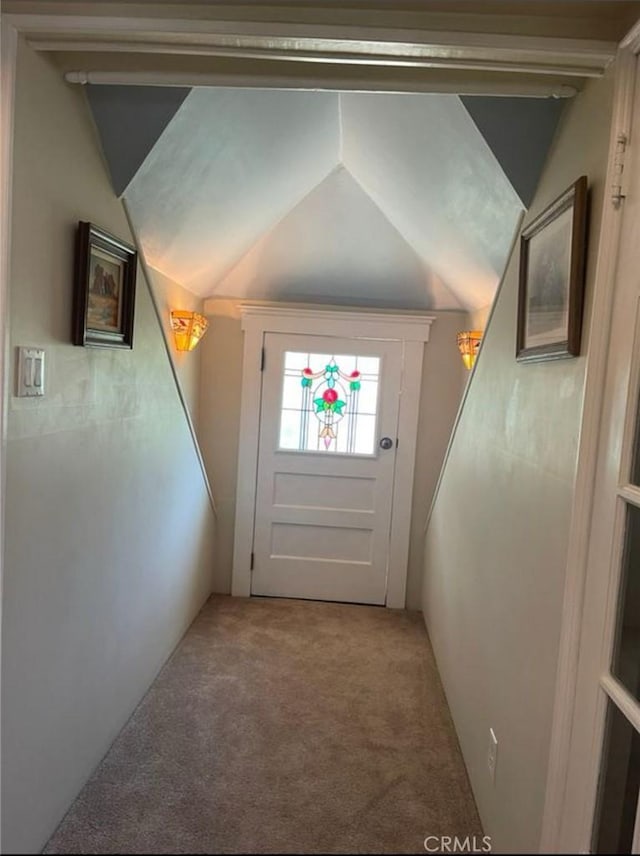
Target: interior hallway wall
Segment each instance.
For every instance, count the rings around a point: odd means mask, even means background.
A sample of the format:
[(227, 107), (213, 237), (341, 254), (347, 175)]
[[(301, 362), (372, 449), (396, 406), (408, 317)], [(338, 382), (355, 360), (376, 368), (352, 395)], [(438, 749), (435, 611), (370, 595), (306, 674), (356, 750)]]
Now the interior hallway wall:
[[(564, 112), (525, 226), (582, 174), (587, 174), (591, 191), (585, 317), (581, 357), (528, 365), (515, 361), (519, 245), (513, 253), (486, 333), (427, 531), (425, 547), (423, 611), (486, 833), (491, 835), (496, 852), (537, 852), (542, 822), (568, 542), (583, 399), (585, 364), (599, 230), (606, 191), (605, 178), (614, 77), (610, 71), (603, 79), (589, 82)], [(496, 780), (493, 785), (487, 767), (490, 726), (499, 740)]]
[(473, 330), (480, 330), (485, 331), (493, 305), (493, 302), (470, 313), (470, 321), (469, 328)]
[[(200, 407), (200, 444), (210, 480), (213, 484), (218, 516), (214, 588), (217, 592), (230, 593), (231, 587), (242, 372), (243, 336), (240, 319), (240, 300), (209, 300), (206, 305), (210, 328), (202, 343), (202, 365)], [(465, 311), (428, 312), (436, 317), (425, 349), (415, 474), (406, 605), (412, 609), (420, 609), (424, 537), (424, 525), (467, 377), (457, 346), (456, 333), (468, 326), (469, 317)]]
[(208, 305), (206, 314), (210, 325), (206, 335), (201, 342), (202, 360), (200, 398), (200, 447), (209, 479), (213, 485), (217, 512), (216, 550), (213, 586), (216, 593), (231, 594), (237, 467), (239, 439), (243, 354), (243, 334), (240, 327), (239, 302), (234, 300), (216, 301), (215, 312)]
[(75, 231), (79, 220), (89, 220), (130, 241), (124, 210), (112, 192), (81, 87), (69, 87), (45, 56), (19, 44), (15, 130), (10, 307), (11, 358), (14, 371), (16, 345), (43, 346), (46, 351), (46, 395), (40, 399), (17, 399), (10, 390), (8, 425), (5, 564), (2, 631), (2, 851), (9, 853), (38, 853), (71, 802), (113, 740), (211, 591), (214, 518), (142, 270), (138, 270), (134, 350), (74, 347), (70, 343)]
[(201, 362), (201, 345), (191, 352), (182, 352), (177, 350), (171, 327), (170, 313), (172, 309), (195, 311), (202, 314), (204, 310), (204, 300), (186, 289), (180, 284), (153, 267), (147, 266), (151, 288), (157, 304), (161, 319), (162, 331), (168, 343), (172, 361), (196, 431), (198, 427)]

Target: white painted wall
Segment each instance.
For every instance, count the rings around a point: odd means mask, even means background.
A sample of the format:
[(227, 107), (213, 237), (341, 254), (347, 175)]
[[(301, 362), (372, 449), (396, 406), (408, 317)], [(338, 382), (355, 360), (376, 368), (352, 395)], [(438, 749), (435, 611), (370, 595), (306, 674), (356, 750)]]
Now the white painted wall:
[(212, 588), (213, 515), (145, 282), (139, 269), (133, 351), (79, 348), (70, 345), (74, 231), (79, 218), (93, 221), (129, 240), (130, 236), (122, 207), (112, 194), (82, 91), (66, 86), (46, 57), (19, 46), (14, 162), (15, 166), (10, 317), (12, 360), (18, 343), (45, 346), (47, 357), (46, 397), (41, 400), (9, 399), (2, 663), (2, 852), (38, 853), (70, 803), (121, 728)]
[[(514, 361), (519, 253), (517, 248), (509, 263), (458, 426), (426, 536), (423, 601), (426, 622), (486, 833), (492, 836), (495, 852), (537, 852), (544, 799), (569, 526), (572, 505), (586, 358), (526, 365)], [(604, 182), (612, 97), (612, 74), (589, 83), (565, 112), (526, 222), (530, 221), (581, 174), (587, 173), (591, 188), (591, 213), (587, 275), (586, 317), (582, 353), (586, 353), (598, 233), (606, 189)], [(489, 728), (494, 727), (499, 743), (496, 783), (491, 783), (486, 764)]]
[[(239, 300), (208, 300), (206, 306), (211, 328), (201, 344), (203, 359), (200, 406), (200, 444), (210, 480), (215, 486), (215, 496), (218, 514), (214, 587), (217, 592), (230, 593), (231, 586), (242, 368), (243, 335), (240, 326)], [(431, 501), (466, 379), (466, 373), (457, 348), (455, 333), (468, 325), (468, 315), (463, 311), (430, 312), (435, 318), (425, 350), (415, 475), (406, 606), (412, 609), (420, 609), (424, 521)]]
[(199, 400), (201, 361), (201, 345), (191, 352), (182, 352), (177, 350), (171, 327), (170, 313), (172, 309), (179, 309), (193, 311), (203, 314), (204, 301), (181, 285), (154, 268), (147, 267), (150, 283), (161, 317), (162, 331), (169, 346), (171, 357), (196, 430), (198, 425)]

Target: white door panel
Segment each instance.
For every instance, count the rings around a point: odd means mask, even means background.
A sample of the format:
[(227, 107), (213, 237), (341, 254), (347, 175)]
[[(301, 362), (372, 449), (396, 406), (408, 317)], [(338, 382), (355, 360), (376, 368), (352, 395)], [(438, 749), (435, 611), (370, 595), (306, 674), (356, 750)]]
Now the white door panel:
[[(402, 362), (402, 343), (397, 341), (353, 340), (334, 337), (266, 334), (262, 394), (254, 540), (254, 561), (251, 594), (384, 604), (386, 593), (395, 455)], [(384, 436), (392, 439), (391, 449), (381, 449), (378, 441)]]
[(317, 474), (310, 480), (307, 474), (281, 471), (275, 474), (274, 489), (274, 505), (295, 506), (302, 508), (321, 508), (324, 496), (340, 493), (343, 510), (352, 510), (372, 512), (374, 505), (376, 478)]

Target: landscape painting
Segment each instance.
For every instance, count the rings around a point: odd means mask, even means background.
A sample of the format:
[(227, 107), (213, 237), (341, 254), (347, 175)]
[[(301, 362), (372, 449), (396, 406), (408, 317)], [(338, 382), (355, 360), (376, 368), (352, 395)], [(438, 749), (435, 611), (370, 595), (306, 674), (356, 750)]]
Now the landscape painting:
[(89, 296), (87, 312), (87, 328), (112, 332), (119, 332), (121, 328), (122, 310), (122, 285), (123, 263), (97, 248), (93, 247), (90, 258), (89, 281)]
[(520, 246), (520, 270), (516, 354), (518, 361), (539, 361), (577, 356), (580, 351), (586, 247), (587, 207), (587, 178), (583, 175), (522, 231)]
[(525, 334), (525, 344), (527, 348), (550, 344), (567, 338), (571, 258), (572, 210), (568, 209), (564, 212), (545, 229), (532, 238), (529, 245), (529, 261), (527, 299), (527, 324)]
[(76, 242), (72, 336), (74, 345), (88, 347), (133, 348), (133, 342), (137, 254), (135, 247), (90, 222), (80, 221), (76, 233)]

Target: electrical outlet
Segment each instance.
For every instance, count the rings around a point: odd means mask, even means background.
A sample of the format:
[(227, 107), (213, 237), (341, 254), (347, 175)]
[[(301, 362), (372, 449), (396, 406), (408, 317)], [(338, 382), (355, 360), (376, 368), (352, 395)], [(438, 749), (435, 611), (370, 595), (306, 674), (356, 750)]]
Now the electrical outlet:
[(494, 731), (491, 727), (489, 730), (489, 744), (487, 756), (487, 764), (491, 781), (495, 783), (497, 760), (498, 741)]

